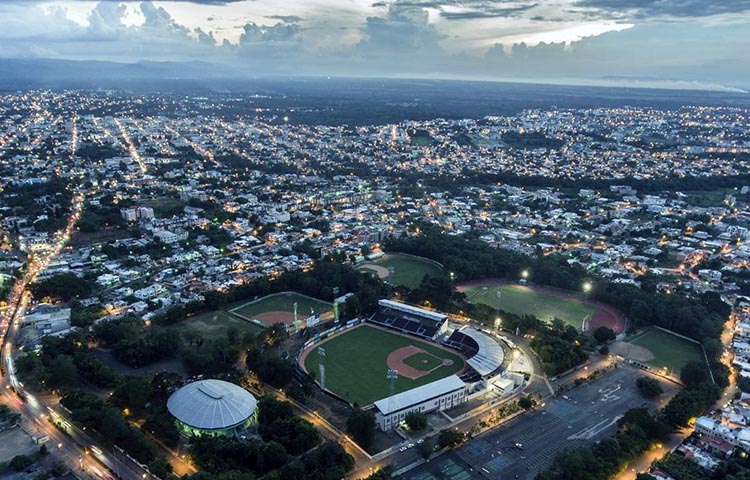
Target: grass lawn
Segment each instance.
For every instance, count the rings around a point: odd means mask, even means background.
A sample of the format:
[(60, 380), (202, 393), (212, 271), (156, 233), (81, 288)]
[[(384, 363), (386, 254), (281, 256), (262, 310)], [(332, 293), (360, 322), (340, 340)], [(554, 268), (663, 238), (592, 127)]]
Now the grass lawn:
[[(389, 396), (389, 386), (386, 374), (388, 369), (386, 356), (396, 349), (410, 345), (415, 345), (437, 357), (453, 360), (453, 365), (445, 365), (418, 379), (414, 380), (399, 376), (395, 381), (394, 393), (405, 391), (437, 380), (458, 372), (463, 368), (465, 362), (457, 355), (428, 343), (423, 343), (416, 339), (365, 325), (335, 337), (322, 345), (325, 350), (324, 364), (326, 373), (325, 386), (343, 398), (363, 406)], [(319, 356), (315, 347), (306, 357), (304, 367), (319, 380)]]
[(679, 337), (654, 328), (650, 328), (627, 339), (626, 342), (642, 347), (650, 351), (654, 357), (653, 359), (644, 363), (657, 368), (667, 367), (674, 374), (679, 376), (680, 371), (684, 365), (691, 361), (695, 361), (704, 362), (705, 360), (699, 345), (683, 339)]
[(240, 319), (223, 311), (213, 311), (199, 314), (185, 319), (175, 324), (164, 327), (168, 330), (179, 332), (190, 330), (194, 331), (207, 339), (214, 339), (222, 337), (226, 337), (229, 327), (235, 327), (242, 337), (246, 333), (252, 333), (256, 334), (262, 331), (262, 328), (251, 323)]
[(315, 313), (323, 315), (332, 311), (332, 305), (326, 302), (308, 297), (292, 292), (283, 292), (285, 293), (272, 294), (254, 301), (249, 302), (245, 301), (230, 305), (228, 310), (248, 318), (265, 312), (280, 311), (293, 312), (295, 301), (298, 305), (298, 314), (302, 317), (309, 316), (312, 308)]
[(389, 274), (384, 279), (393, 284), (405, 286), (411, 289), (418, 287), (421, 283), (425, 275), (433, 276), (437, 276), (441, 275), (442, 271), (441, 267), (434, 263), (428, 260), (401, 254), (396, 253), (392, 254), (387, 254), (380, 258), (374, 261), (364, 263), (358, 267), (367, 271), (371, 271), (365, 267), (371, 265), (382, 267), (389, 270)]
[(405, 364), (420, 370), (425, 371), (429, 371), (437, 367), (442, 364), (442, 360), (428, 353), (422, 353), (420, 352), (408, 357), (403, 360)]
[[(491, 286), (475, 286), (466, 290), (467, 299), (473, 303), (481, 303), (516, 315), (531, 314), (544, 321), (550, 322), (556, 317), (573, 326), (581, 331), (584, 319), (591, 316), (596, 310), (595, 306), (573, 299), (566, 299), (518, 285), (493, 285)], [(501, 292), (500, 298), (497, 297), (497, 291)]]

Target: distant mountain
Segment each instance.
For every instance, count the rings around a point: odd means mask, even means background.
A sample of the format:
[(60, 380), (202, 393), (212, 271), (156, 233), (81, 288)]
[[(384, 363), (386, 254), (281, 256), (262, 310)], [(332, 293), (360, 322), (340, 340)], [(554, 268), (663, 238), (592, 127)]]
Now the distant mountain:
[(164, 87), (176, 81), (207, 83), (219, 78), (241, 78), (238, 72), (224, 66), (203, 62), (155, 62), (119, 63), (103, 61), (79, 61), (48, 59), (16, 59), (0, 58), (0, 88), (7, 89), (30, 88), (128, 88), (148, 82), (155, 82)]

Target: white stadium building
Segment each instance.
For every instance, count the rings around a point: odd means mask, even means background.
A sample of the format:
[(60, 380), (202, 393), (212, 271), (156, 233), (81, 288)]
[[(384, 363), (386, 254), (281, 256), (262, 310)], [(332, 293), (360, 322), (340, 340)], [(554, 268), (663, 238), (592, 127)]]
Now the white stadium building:
[(175, 391), (168, 400), (167, 407), (170, 413), (175, 419), (182, 433), (189, 436), (212, 435), (233, 435), (237, 430), (255, 424), (257, 417), (257, 402), (254, 396), (242, 387), (226, 381), (210, 379), (190, 383)]

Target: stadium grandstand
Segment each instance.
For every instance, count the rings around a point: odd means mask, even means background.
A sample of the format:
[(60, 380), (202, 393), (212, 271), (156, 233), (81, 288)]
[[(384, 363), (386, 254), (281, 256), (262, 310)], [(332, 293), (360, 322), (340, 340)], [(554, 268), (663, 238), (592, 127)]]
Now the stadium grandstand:
[(369, 321), (403, 333), (410, 334), (431, 340), (435, 340), (441, 335), (447, 332), (448, 320), (446, 315), (436, 312), (390, 300), (382, 299), (378, 302), (379, 308)]
[(463, 327), (453, 331), (448, 338), (442, 341), (443, 345), (458, 351), (465, 357), (470, 368), (460, 376), (467, 383), (473, 383), (494, 377), (506, 370), (510, 359), (505, 353), (501, 344), (490, 335), (474, 328)]

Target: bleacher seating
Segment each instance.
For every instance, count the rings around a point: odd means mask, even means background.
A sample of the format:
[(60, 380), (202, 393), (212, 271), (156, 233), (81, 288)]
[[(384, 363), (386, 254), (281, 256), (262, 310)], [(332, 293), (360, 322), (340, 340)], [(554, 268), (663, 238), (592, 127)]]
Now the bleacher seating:
[(448, 339), (444, 340), (443, 344), (460, 352), (465, 358), (470, 358), (477, 354), (479, 347), (476, 341), (467, 335), (458, 330), (454, 330)]
[(370, 319), (371, 322), (385, 326), (402, 332), (411, 334), (430, 339), (434, 338), (440, 328), (441, 324), (433, 319), (420, 317), (412, 314), (381, 306), (381, 307)]

